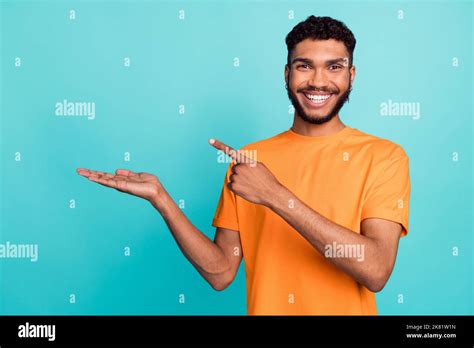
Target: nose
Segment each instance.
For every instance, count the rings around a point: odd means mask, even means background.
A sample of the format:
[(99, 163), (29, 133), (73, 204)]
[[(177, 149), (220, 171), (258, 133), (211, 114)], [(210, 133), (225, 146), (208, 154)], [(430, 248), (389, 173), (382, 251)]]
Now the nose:
[(308, 81), (309, 85), (315, 88), (323, 88), (328, 86), (328, 79), (326, 73), (323, 69), (314, 69), (314, 71), (311, 77)]

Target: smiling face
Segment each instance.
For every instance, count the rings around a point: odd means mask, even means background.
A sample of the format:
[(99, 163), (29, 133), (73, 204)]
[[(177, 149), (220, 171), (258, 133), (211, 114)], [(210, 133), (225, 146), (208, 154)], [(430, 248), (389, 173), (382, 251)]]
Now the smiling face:
[(326, 40), (319, 40), (305, 39), (296, 45), (290, 57), (290, 66), (285, 65), (285, 78), (289, 97), (296, 111), (295, 115), (301, 117), (304, 121), (314, 124), (322, 124), (331, 120), (339, 111), (348, 99), (351, 89), (352, 82), (355, 76), (355, 67), (351, 65), (349, 54), (343, 42), (332, 39)]

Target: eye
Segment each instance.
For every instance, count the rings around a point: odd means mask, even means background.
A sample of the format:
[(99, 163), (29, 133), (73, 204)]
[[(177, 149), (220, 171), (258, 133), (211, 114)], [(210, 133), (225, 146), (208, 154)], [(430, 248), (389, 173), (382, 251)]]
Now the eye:
[(301, 64), (296, 67), (298, 68), (303, 67), (304, 69), (309, 68), (309, 65), (307, 64)]
[(335, 64), (331, 65), (329, 67), (330, 70), (338, 70), (343, 68), (339, 65)]

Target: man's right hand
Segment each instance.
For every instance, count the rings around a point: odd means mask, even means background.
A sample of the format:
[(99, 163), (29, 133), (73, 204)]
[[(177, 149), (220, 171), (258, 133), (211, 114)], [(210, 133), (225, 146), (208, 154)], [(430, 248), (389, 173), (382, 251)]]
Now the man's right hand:
[(136, 173), (130, 170), (122, 169), (117, 169), (114, 174), (91, 170), (83, 168), (78, 168), (77, 171), (78, 174), (102, 185), (113, 188), (119, 191), (127, 193), (147, 200), (151, 202), (155, 200), (163, 193), (164, 189), (160, 181), (155, 175), (143, 172), (139, 173)]
[(191, 223), (166, 191), (158, 178), (154, 175), (146, 173), (137, 173), (124, 169), (118, 169), (114, 174), (91, 170), (83, 168), (77, 168), (78, 174), (102, 185), (148, 200), (158, 211), (162, 216), (183, 253), (197, 270), (215, 290), (223, 290), (232, 282), (237, 272), (243, 256), (239, 231), (217, 227), (214, 241), (211, 240)]

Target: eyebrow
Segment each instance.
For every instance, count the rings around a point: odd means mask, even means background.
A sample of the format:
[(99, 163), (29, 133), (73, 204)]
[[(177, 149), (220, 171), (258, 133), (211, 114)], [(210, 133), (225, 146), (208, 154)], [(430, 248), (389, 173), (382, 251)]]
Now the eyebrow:
[[(330, 65), (339, 63), (343, 63), (347, 61), (349, 59), (345, 57), (340, 57), (342, 58), (338, 58), (325, 61), (326, 65)], [(292, 64), (299, 62), (305, 63), (308, 64), (313, 64), (313, 62), (311, 59), (302, 57), (297, 57), (292, 60)]]

